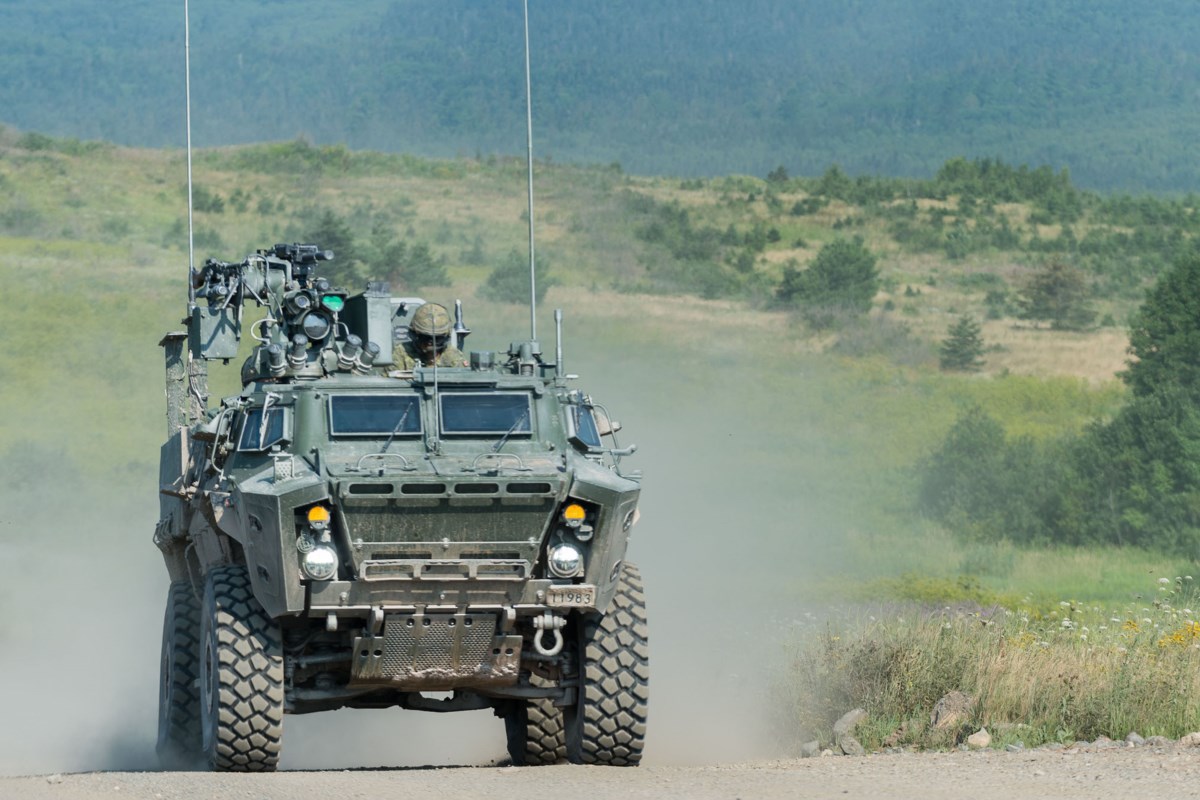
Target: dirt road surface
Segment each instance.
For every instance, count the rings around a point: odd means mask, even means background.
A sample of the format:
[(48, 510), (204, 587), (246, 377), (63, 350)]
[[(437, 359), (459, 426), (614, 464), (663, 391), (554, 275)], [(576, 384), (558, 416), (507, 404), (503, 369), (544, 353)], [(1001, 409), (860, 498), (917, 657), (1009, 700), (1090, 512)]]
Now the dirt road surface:
[(125, 800), (318, 800), (385, 797), (474, 799), (518, 796), (618, 800), (686, 798), (690, 800), (861, 798), (940, 800), (1015, 800), (1029, 798), (1165, 798), (1200, 797), (1200, 749), (1173, 746), (1090, 750), (900, 754), (767, 761), (699, 767), (645, 766), (633, 769), (562, 766), (527, 768), (504, 766), (417, 768), (312, 772), (294, 771), (263, 775), (187, 773), (109, 772), (0, 778), (0, 798), (71, 800), (118, 798)]

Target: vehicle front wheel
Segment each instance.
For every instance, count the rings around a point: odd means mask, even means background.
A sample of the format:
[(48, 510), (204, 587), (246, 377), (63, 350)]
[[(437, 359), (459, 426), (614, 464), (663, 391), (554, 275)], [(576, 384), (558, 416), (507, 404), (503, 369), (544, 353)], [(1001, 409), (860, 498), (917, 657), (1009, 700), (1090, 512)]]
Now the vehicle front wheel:
[(225, 566), (212, 569), (207, 576), (202, 615), (203, 652), (200, 681), (202, 692), (202, 747), (212, 769), (218, 771), (272, 771), (276, 769), (281, 749), (284, 700), (284, 677), (281, 635), (278, 624), (268, 616), (253, 594), (246, 569), (242, 566)]
[(648, 628), (643, 587), (638, 569), (633, 564), (624, 564), (615, 597), (606, 614), (587, 615), (580, 618), (577, 625), (580, 680), (577, 704), (566, 714), (567, 754), (573, 763), (619, 766), (635, 766), (640, 762), (644, 745), (649, 694)]
[[(505, 717), (508, 752), (514, 764), (524, 766), (551, 765), (566, 760), (566, 741), (563, 709), (556, 707), (549, 698), (534, 698), (514, 702), (514, 708)], [(531, 682), (535, 685), (546, 685), (541, 678), (534, 677)]]
[(158, 730), (156, 751), (162, 765), (165, 769), (184, 769), (198, 765), (201, 737), (199, 677), (200, 665), (200, 604), (189, 582), (177, 581), (170, 585), (164, 618), (161, 655)]

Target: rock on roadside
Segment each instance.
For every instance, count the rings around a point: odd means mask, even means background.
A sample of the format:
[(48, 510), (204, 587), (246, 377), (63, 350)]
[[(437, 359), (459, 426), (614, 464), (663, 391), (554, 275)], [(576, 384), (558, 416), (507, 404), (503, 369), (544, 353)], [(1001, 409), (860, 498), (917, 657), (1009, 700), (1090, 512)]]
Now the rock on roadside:
[(975, 733), (966, 738), (966, 744), (972, 749), (985, 749), (990, 746), (992, 738), (986, 728), (982, 728)]
[(869, 717), (867, 713), (863, 708), (856, 708), (843, 715), (833, 726), (834, 741), (838, 749), (847, 756), (860, 756), (865, 755), (865, 749), (853, 735), (854, 730)]
[(966, 719), (974, 708), (975, 700), (971, 696), (959, 691), (951, 691), (937, 701), (931, 714), (930, 725), (935, 729), (944, 730), (955, 726)]

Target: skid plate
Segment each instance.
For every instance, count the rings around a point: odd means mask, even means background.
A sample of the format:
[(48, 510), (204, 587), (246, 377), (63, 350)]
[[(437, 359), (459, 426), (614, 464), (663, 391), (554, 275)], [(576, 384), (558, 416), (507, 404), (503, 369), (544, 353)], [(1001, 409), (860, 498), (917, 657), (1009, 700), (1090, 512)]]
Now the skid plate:
[(522, 637), (501, 635), (497, 631), (498, 616), (488, 613), (419, 613), (387, 615), (380, 635), (356, 637), (354, 643), (351, 671), (351, 685), (384, 685), (398, 689), (429, 690), (491, 685), (509, 685), (517, 682)]

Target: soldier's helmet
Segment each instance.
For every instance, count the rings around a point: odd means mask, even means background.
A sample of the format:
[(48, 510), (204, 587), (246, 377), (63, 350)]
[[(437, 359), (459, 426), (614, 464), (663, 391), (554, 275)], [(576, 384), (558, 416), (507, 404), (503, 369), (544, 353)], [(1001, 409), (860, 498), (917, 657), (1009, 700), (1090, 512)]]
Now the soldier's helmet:
[(410, 332), (415, 335), (432, 338), (449, 336), (452, 330), (452, 322), (448, 311), (444, 306), (434, 303), (425, 303), (413, 312), (413, 316), (409, 325)]

